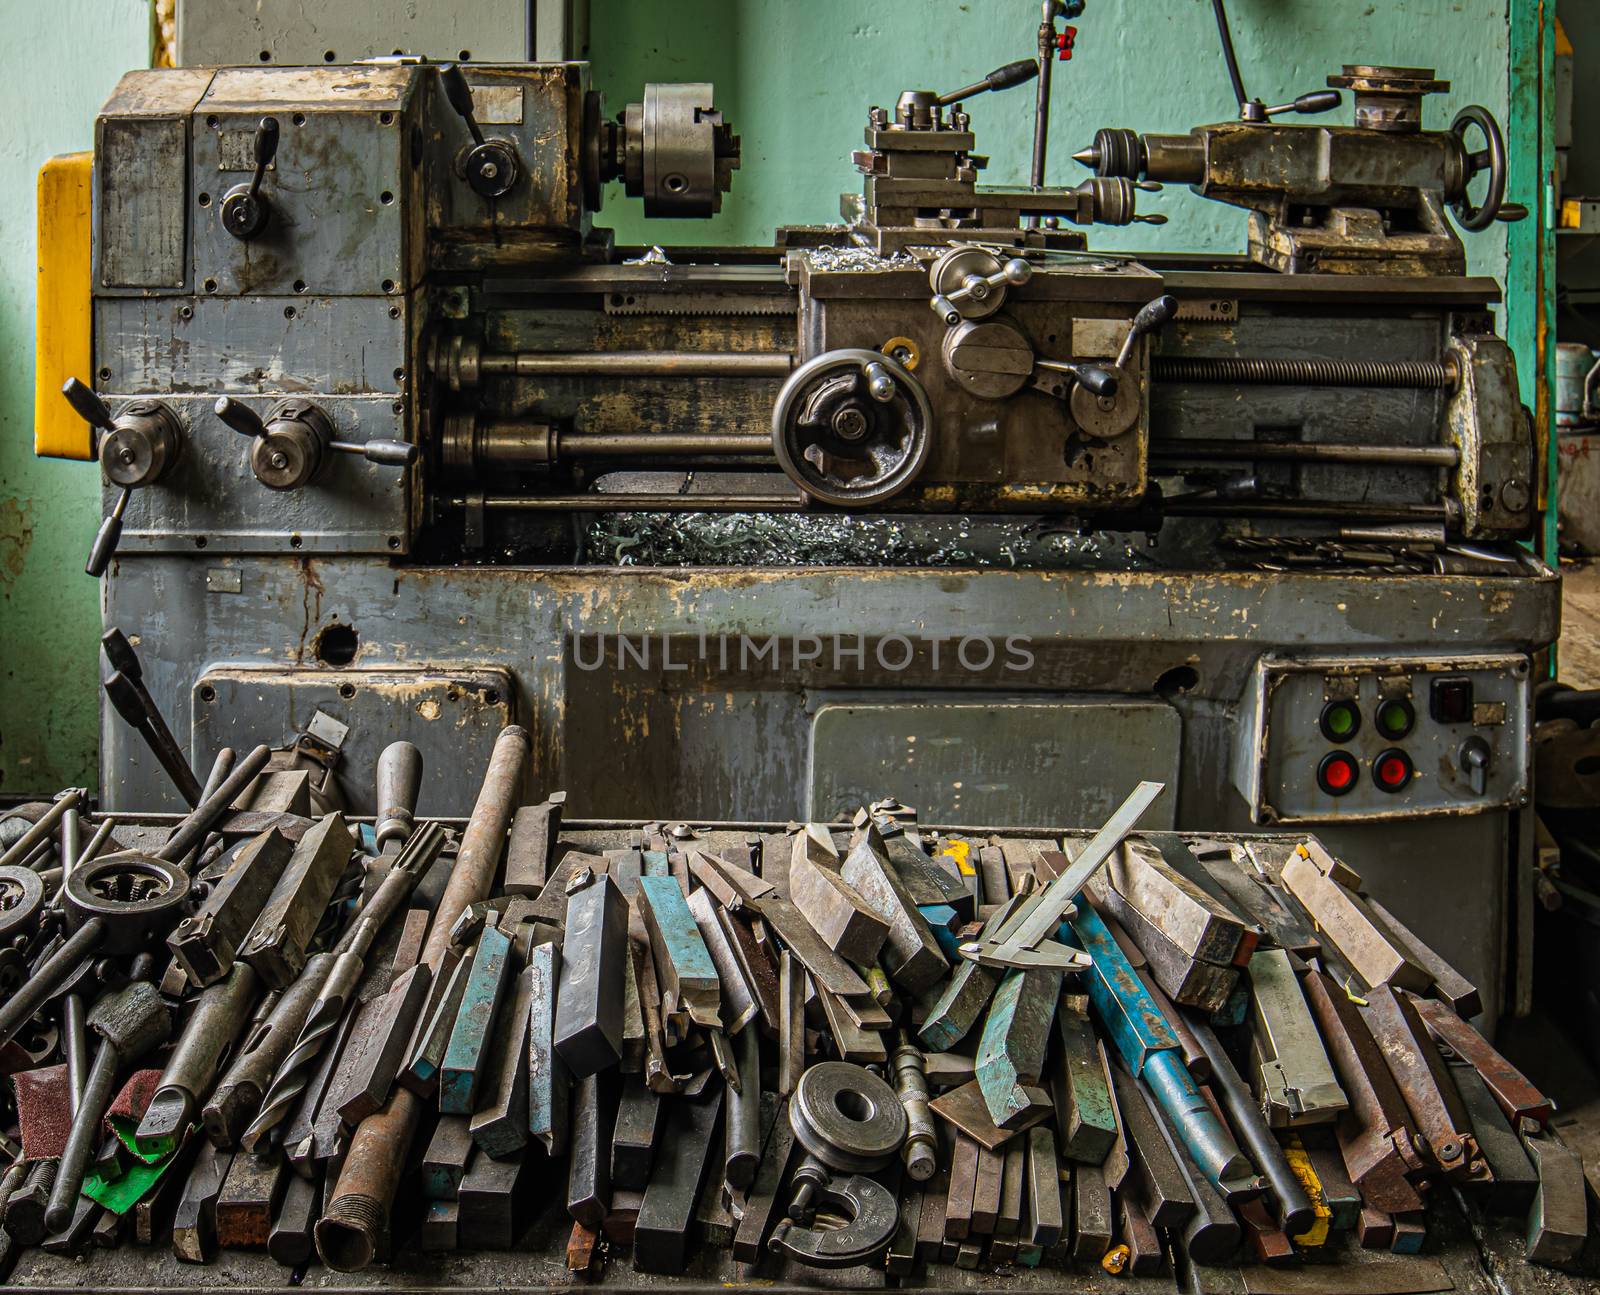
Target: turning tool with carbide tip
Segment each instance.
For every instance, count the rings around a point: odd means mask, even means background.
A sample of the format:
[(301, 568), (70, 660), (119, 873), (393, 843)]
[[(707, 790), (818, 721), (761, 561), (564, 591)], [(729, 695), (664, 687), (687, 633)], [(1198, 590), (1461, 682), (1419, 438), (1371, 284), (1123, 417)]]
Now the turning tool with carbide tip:
[(270, 1138), (293, 1109), (330, 1035), (336, 1028), (363, 974), (365, 956), (376, 936), (404, 903), (414, 886), (443, 848), (446, 831), (436, 823), (428, 823), (417, 831), (396, 858), (389, 874), (335, 948), (335, 957), (327, 979), (292, 1048), (280, 1064), (264, 1098), (262, 1108), (240, 1139), (246, 1149), (254, 1151), (265, 1136)]

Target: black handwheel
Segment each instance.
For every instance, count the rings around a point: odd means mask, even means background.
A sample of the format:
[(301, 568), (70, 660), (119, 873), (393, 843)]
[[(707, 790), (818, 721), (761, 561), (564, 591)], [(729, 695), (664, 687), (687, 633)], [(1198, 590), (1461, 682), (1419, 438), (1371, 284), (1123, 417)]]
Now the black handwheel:
[[(1500, 127), (1490, 111), (1479, 105), (1469, 105), (1458, 112), (1450, 128), (1460, 144), (1464, 163), (1460, 194), (1451, 204), (1457, 223), (1465, 230), (1476, 232), (1488, 228), (1500, 214), (1504, 200), (1508, 169), (1504, 140)], [(1488, 189), (1482, 205), (1474, 206), (1467, 191), (1473, 179), (1485, 169), (1489, 172)], [(1482, 152), (1472, 152), (1467, 145), (1467, 128), (1476, 124), (1484, 136), (1486, 147)]]
[(885, 353), (848, 347), (818, 355), (793, 372), (779, 393), (773, 412), (773, 451), (785, 473), (807, 494), (822, 503), (843, 507), (865, 507), (889, 500), (913, 481), (925, 464), (932, 446), (933, 414), (924, 389), (907, 369)]

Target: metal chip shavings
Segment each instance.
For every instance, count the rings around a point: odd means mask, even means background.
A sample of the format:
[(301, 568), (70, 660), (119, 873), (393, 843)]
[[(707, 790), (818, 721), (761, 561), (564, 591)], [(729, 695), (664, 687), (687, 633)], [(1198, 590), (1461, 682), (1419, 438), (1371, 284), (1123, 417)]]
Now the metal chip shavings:
[(586, 530), (587, 561), (594, 564), (632, 566), (930, 566), (1035, 569), (1124, 569), (1156, 566), (1142, 544), (1132, 537), (1104, 534), (1085, 536), (1040, 519), (972, 518), (915, 518), (826, 514), (628, 513), (600, 514)]
[(872, 272), (915, 267), (917, 261), (902, 251), (884, 258), (865, 246), (818, 247), (805, 251), (804, 255), (813, 272)]

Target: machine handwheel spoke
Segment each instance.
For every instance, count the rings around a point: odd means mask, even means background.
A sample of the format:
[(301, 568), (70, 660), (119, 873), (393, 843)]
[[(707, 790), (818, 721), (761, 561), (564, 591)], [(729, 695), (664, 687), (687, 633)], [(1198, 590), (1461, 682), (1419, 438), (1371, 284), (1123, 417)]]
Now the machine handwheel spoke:
[[(1504, 137), (1497, 122), (1489, 110), (1479, 105), (1468, 105), (1457, 114), (1450, 128), (1461, 144), (1464, 166), (1460, 196), (1451, 203), (1457, 222), (1463, 229), (1476, 232), (1488, 228), (1498, 217), (1504, 202), (1508, 171)], [(1468, 191), (1473, 180), (1485, 171), (1489, 174), (1488, 189), (1481, 204), (1473, 204)], [(1484, 137), (1485, 148), (1471, 152), (1467, 146), (1467, 131), (1475, 125)]]
[[(790, 479), (816, 501), (844, 507), (863, 507), (887, 500), (902, 491), (921, 471), (931, 447), (932, 419), (929, 403), (921, 385), (901, 363), (876, 351), (852, 348), (826, 352), (803, 365), (789, 377), (775, 404), (773, 416), (773, 451)], [(885, 374), (893, 388), (883, 389)]]

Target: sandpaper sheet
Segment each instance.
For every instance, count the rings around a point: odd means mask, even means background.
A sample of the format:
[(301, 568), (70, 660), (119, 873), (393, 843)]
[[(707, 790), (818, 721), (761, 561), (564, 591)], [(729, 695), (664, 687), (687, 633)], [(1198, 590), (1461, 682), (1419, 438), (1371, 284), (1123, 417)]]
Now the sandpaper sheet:
[(27, 1161), (58, 1159), (64, 1150), (71, 1121), (71, 1100), (68, 1085), (67, 1067), (64, 1063), (17, 1072), (12, 1075), (18, 1113), (23, 1159)]

